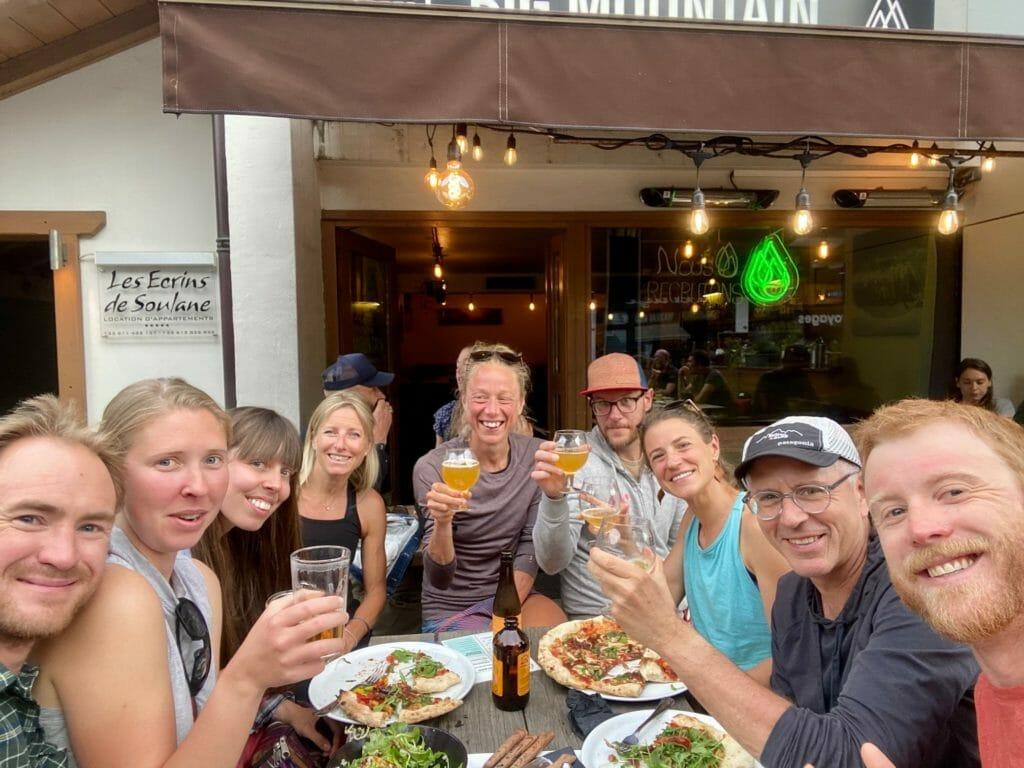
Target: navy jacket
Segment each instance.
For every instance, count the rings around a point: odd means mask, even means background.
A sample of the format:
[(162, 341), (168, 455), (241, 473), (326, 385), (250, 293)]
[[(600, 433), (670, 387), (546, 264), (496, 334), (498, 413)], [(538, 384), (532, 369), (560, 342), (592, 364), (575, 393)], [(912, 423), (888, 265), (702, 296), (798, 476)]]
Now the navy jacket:
[(899, 768), (973, 768), (980, 765), (972, 688), (980, 671), (970, 650), (940, 637), (904, 605), (893, 588), (879, 543), (872, 535), (864, 568), (855, 589), (835, 621), (823, 617), (819, 595), (810, 580), (790, 573), (780, 579), (772, 616), (773, 669), (770, 687), (795, 704), (777, 721), (760, 759), (765, 768), (801, 768), (807, 763), (830, 768), (862, 768), (859, 752), (862, 742), (874, 742)]

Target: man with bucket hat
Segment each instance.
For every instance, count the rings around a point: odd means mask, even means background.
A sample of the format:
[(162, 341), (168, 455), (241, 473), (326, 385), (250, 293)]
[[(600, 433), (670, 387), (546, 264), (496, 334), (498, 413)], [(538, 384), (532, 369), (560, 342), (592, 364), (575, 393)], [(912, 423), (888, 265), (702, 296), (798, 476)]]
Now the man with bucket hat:
[(711, 715), (767, 768), (802, 768), (806, 763), (829, 768), (861, 767), (861, 743), (876, 743), (900, 768), (979, 766), (972, 691), (978, 670), (967, 649), (938, 636), (903, 604), (892, 586), (881, 549), (869, 523), (867, 506), (859, 479), (861, 459), (843, 427), (825, 417), (788, 417), (758, 431), (746, 441), (736, 475), (747, 491), (745, 502), (763, 533), (794, 570), (780, 579), (771, 617), (773, 666), (770, 689), (759, 686), (677, 617), (659, 562), (651, 574), (597, 549), (591, 553), (591, 569), (614, 604), (613, 615), (633, 638), (661, 653)]
[[(580, 394), (588, 397), (596, 425), (588, 434), (590, 453), (586, 463), (575, 476), (576, 485), (585, 489), (587, 483), (601, 479), (614, 481), (618, 490), (628, 501), (631, 510), (640, 510), (651, 519), (655, 534), (657, 555), (665, 556), (674, 542), (686, 505), (682, 500), (660, 492), (656, 479), (644, 462), (639, 435), (639, 425), (652, 406), (653, 394), (637, 361), (623, 353), (611, 353), (595, 359), (588, 367), (587, 386)], [(593, 616), (602, 612), (607, 600), (586, 567), (594, 534), (579, 516), (576, 501), (563, 494), (564, 475), (555, 465), (554, 443), (546, 442), (536, 451), (533, 477), (543, 491), (533, 536), (538, 564), (547, 573), (561, 575), (563, 609), (571, 619)]]
[(335, 392), (347, 390), (359, 396), (372, 411), (374, 422), (373, 437), (379, 460), (380, 470), (376, 486), (376, 490), (382, 490), (389, 471), (389, 453), (387, 447), (388, 436), (392, 425), (393, 409), (381, 388), (390, 385), (396, 375), (390, 372), (378, 371), (371, 361), (363, 353), (351, 353), (339, 356), (337, 360), (322, 373), (323, 392), (325, 397)]

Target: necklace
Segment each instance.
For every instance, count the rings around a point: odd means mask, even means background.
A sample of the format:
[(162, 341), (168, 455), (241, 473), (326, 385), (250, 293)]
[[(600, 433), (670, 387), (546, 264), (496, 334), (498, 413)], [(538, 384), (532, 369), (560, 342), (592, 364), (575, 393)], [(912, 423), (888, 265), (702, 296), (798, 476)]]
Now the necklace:
[(644, 461), (642, 457), (636, 460), (632, 460), (619, 456), (620, 460), (627, 466), (634, 467), (638, 467), (642, 465)]

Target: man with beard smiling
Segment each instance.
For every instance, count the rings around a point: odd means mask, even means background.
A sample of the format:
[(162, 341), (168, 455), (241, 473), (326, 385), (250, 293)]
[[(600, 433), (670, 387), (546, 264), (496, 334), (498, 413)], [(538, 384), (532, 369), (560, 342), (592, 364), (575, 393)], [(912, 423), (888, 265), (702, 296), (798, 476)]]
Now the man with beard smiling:
[[(587, 434), (591, 452), (586, 463), (575, 476), (576, 485), (599, 478), (614, 478), (620, 492), (626, 495), (632, 510), (640, 510), (652, 520), (658, 555), (664, 557), (671, 548), (686, 508), (685, 502), (670, 495), (661, 493), (657, 480), (645, 464), (639, 437), (639, 425), (652, 406), (653, 395), (636, 360), (622, 353), (611, 353), (595, 359), (588, 368), (587, 387), (581, 394), (588, 397), (597, 425)], [(606, 601), (598, 585), (586, 568), (594, 538), (562, 492), (565, 475), (557, 466), (553, 442), (545, 442), (536, 451), (534, 470), (531, 475), (543, 491), (534, 533), (537, 563), (547, 574), (561, 574), (563, 608), (571, 620), (590, 617), (603, 612)]]
[[(970, 645), (983, 670), (976, 687), (977, 720), (982, 761), (986, 768), (1013, 768), (1024, 760), (1024, 479), (1024, 429), (1007, 418), (975, 406), (910, 399), (880, 409), (857, 429), (857, 438), (865, 457), (864, 482), (870, 512), (889, 566), (894, 587), (906, 603), (944, 637)], [(882, 760), (868, 765), (887, 765)]]
[(62, 768), (69, 763), (65, 752), (45, 743), (39, 723), (39, 708), (30, 696), (39, 668), (26, 663), (35, 641), (57, 635), (68, 626), (76, 612), (93, 593), (103, 574), (118, 496), (119, 461), (107, 442), (82, 426), (75, 412), (49, 395), (26, 401), (0, 420), (0, 764), (6, 768)]
[(874, 741), (902, 768), (965, 768), (978, 765), (972, 690), (978, 668), (967, 649), (938, 636), (902, 603), (891, 584), (880, 546), (871, 531), (865, 499), (857, 478), (862, 462), (846, 430), (828, 418), (797, 416), (775, 422), (747, 439), (736, 475), (748, 491), (745, 502), (758, 519), (761, 531), (794, 569), (779, 580), (772, 616), (772, 690), (758, 685), (676, 616), (660, 564), (649, 574), (633, 565), (596, 549), (591, 552), (591, 567), (614, 606), (612, 613), (632, 637), (661, 654), (703, 705), (742, 746), (768, 768), (801, 768), (809, 762), (821, 768), (861, 768), (860, 745)]

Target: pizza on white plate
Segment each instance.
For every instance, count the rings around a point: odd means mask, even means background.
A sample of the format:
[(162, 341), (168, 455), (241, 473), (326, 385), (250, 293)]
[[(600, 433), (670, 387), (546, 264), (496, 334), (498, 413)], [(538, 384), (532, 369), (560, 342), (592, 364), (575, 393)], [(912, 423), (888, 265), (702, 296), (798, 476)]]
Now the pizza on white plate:
[(702, 768), (750, 768), (755, 765), (754, 759), (726, 732), (690, 715), (677, 714), (650, 743), (643, 743), (631, 746), (608, 742), (615, 752), (612, 759), (624, 768), (667, 768), (698, 765)]

